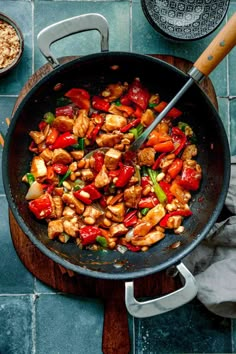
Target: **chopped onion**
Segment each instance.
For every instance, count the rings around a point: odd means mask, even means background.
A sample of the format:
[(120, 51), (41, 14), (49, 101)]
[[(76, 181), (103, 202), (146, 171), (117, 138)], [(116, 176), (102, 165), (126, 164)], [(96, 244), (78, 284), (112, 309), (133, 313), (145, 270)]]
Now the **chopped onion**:
[(127, 251), (127, 247), (126, 247), (122, 245), (118, 244), (117, 247), (117, 251), (118, 251), (123, 254)]
[(134, 235), (134, 230), (132, 229), (130, 229), (125, 236), (126, 241), (129, 242), (130, 242), (130, 241)]
[(25, 198), (27, 200), (31, 200), (39, 198), (44, 192), (42, 184), (36, 181), (34, 181), (29, 188)]

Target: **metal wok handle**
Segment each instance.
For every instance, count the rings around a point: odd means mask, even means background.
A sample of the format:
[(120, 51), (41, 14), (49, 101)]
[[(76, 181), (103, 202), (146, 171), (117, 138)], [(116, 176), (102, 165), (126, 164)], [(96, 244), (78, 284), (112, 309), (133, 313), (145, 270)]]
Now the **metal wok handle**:
[(100, 32), (101, 38), (101, 51), (104, 52), (108, 51), (109, 47), (109, 29), (107, 21), (102, 15), (95, 13), (91, 13), (89, 14), (77, 16), (58, 22), (47, 27), (40, 32), (37, 37), (38, 45), (40, 50), (44, 56), (54, 68), (59, 65), (59, 61), (53, 55), (50, 50), (51, 44), (63, 38), (71, 35), (77, 33), (92, 30), (96, 30)]
[(185, 283), (183, 287), (172, 293), (159, 298), (146, 301), (142, 302), (138, 302), (134, 297), (134, 285), (132, 281), (125, 283), (125, 300), (126, 306), (128, 311), (132, 316), (140, 318), (149, 317), (161, 314), (175, 309), (185, 304), (190, 301), (196, 296), (197, 292), (197, 288), (196, 281), (191, 272), (187, 269), (183, 263), (179, 263), (176, 267), (185, 281)]

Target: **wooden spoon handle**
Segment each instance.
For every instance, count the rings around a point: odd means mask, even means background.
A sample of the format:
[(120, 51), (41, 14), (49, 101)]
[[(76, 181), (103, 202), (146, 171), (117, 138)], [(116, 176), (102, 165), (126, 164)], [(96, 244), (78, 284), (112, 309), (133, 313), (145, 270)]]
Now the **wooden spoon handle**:
[(235, 13), (210, 44), (196, 61), (193, 66), (206, 76), (208, 76), (214, 69), (230, 51), (236, 44), (236, 13)]

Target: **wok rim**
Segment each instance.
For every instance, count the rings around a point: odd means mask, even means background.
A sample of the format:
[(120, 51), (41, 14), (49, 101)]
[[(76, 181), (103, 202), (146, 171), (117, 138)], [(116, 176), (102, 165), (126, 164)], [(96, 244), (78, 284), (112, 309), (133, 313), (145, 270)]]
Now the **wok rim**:
[(193, 250), (206, 236), (216, 221), (223, 207), (226, 198), (230, 180), (230, 151), (228, 139), (221, 119), (218, 112), (213, 105), (210, 100), (201, 87), (195, 84), (205, 97), (208, 105), (215, 111), (215, 115), (219, 125), (221, 127), (222, 139), (224, 142), (224, 162), (229, 168), (225, 168), (223, 178), (222, 189), (215, 207), (207, 224), (196, 238), (192, 240), (190, 244), (176, 255), (169, 258), (168, 260), (154, 266), (128, 272), (111, 273), (94, 270), (71, 263), (46, 247), (42, 242), (38, 240), (26, 225), (18, 210), (12, 197), (10, 185), (8, 181), (8, 152), (11, 141), (11, 136), (22, 109), (26, 103), (39, 87), (66, 68), (72, 66), (79, 61), (86, 61), (95, 57), (102, 56), (121, 55), (138, 57), (144, 60), (158, 62), (165, 66), (170, 67), (172, 71), (176, 71), (187, 79), (188, 75), (174, 66), (159, 59), (143, 54), (124, 52), (119, 51), (117, 52), (96, 53), (74, 59), (61, 65), (50, 72), (37, 82), (33, 88), (25, 95), (17, 107), (12, 117), (11, 123), (8, 129), (4, 145), (2, 163), (3, 184), (9, 207), (13, 215), (21, 229), (34, 245), (45, 255), (56, 263), (78, 274), (104, 280), (131, 280), (153, 274), (164, 270), (181, 262), (183, 258), (193, 251)]

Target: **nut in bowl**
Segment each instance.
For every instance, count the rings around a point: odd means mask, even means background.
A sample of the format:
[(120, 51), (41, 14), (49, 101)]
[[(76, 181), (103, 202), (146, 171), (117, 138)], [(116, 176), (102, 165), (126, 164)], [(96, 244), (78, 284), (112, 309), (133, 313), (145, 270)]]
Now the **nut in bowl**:
[(180, 1), (176, 0), (141, 0), (142, 8), (145, 16), (154, 29), (169, 39), (181, 41), (188, 41), (200, 39), (205, 37), (214, 31), (222, 22), (227, 12), (230, 0), (217, 1), (213, 0), (184, 0)]
[(4, 75), (14, 68), (19, 62), (22, 56), (24, 47), (24, 41), (23, 36), (21, 31), (14, 21), (4, 14), (0, 12), (0, 45), (1, 49), (0, 56), (0, 76)]

